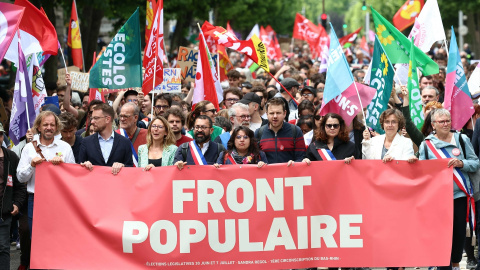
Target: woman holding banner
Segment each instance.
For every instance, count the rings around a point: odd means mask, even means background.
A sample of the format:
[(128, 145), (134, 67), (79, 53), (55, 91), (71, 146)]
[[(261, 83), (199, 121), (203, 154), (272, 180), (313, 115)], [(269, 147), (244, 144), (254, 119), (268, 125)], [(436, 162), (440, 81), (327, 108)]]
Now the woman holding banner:
[[(461, 261), (467, 230), (473, 230), (474, 226), (474, 219), (475, 215), (473, 205), (474, 205), (473, 190), (468, 173), (472, 173), (477, 171), (479, 167), (479, 160), (475, 153), (472, 145), (467, 136), (456, 132), (451, 132), (451, 116), (449, 111), (445, 109), (437, 109), (431, 113), (432, 125), (434, 132), (425, 138), (424, 142), (419, 146), (420, 160), (445, 158), (449, 160), (447, 165), (454, 168), (453, 180), (454, 184), (453, 221), (453, 235), (451, 253), (451, 266), (455, 270), (459, 270), (459, 262)], [(451, 268), (446, 266), (444, 269)], [(467, 224), (467, 216), (469, 221)]]
[(260, 168), (264, 166), (268, 162), (265, 153), (261, 151), (254, 137), (254, 132), (247, 127), (240, 126), (233, 130), (232, 134), (227, 144), (227, 149), (219, 155), (217, 162), (213, 165), (217, 168), (219, 168), (221, 164), (256, 164)]
[(317, 127), (314, 133), (314, 137), (315, 141), (310, 144), (307, 150), (306, 157), (304, 161), (308, 163), (311, 161), (338, 160), (343, 160), (348, 164), (356, 158), (361, 159), (361, 154), (356, 152), (355, 144), (350, 141), (349, 134), (345, 122), (340, 115), (333, 113), (329, 113), (324, 116), (320, 122), (319, 127)]
[(173, 164), (174, 157), (177, 149), (175, 136), (172, 131), (169, 124), (166, 119), (160, 116), (153, 119), (148, 127), (147, 138), (147, 144), (140, 145), (138, 149), (138, 167), (144, 167), (145, 172), (154, 167), (174, 165)]
[(399, 132), (405, 125), (405, 119), (402, 114), (398, 109), (386, 109), (380, 116), (379, 120), (382, 128), (385, 132), (385, 134), (376, 136), (372, 138), (370, 132), (366, 129), (363, 133), (362, 149), (363, 159), (381, 159), (385, 163), (394, 160), (406, 160), (410, 163), (414, 163), (417, 159), (414, 155), (413, 144), (411, 140), (399, 134)]

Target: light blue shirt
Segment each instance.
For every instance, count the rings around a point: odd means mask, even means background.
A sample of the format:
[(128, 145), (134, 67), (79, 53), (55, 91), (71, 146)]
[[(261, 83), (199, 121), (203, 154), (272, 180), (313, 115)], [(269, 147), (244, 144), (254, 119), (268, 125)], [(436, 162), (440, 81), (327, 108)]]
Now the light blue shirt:
[(114, 138), (114, 132), (112, 129), (112, 133), (110, 137), (106, 140), (98, 133), (99, 144), (101, 149), (101, 150), (105, 163), (107, 163), (109, 157), (113, 146)]

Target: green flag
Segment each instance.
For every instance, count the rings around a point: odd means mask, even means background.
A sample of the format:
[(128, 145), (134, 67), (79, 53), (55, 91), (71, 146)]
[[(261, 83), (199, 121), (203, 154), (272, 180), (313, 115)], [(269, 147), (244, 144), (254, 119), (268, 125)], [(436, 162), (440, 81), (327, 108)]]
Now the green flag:
[(423, 115), (423, 108), (421, 98), (421, 93), (419, 87), (417, 71), (416, 62), (416, 51), (412, 49), (415, 47), (413, 42), (413, 38), (412, 36), (411, 49), (412, 53), (410, 55), (408, 79), (407, 87), (409, 92), (409, 107), (411, 118), (413, 122), (418, 129), (422, 128), (424, 122)]
[(134, 13), (122, 27), (113, 39), (99, 59), (91, 69), (89, 83), (90, 88), (122, 89), (142, 86), (141, 40), (139, 16), (138, 8)]
[(410, 41), (388, 21), (375, 10), (371, 7), (375, 27), (375, 31), (390, 60), (393, 64), (402, 63), (408, 63), (410, 51), (415, 50), (416, 56), (416, 65), (421, 70), (423, 75), (430, 75), (439, 73), (439, 66), (427, 55), (418, 48), (414, 46), (412, 50)]
[(385, 52), (376, 35), (375, 39), (370, 80), (370, 86), (376, 89), (377, 91), (372, 101), (367, 108), (367, 125), (372, 128), (377, 132), (381, 134), (385, 133), (380, 124), (379, 117), (381, 113), (387, 109), (392, 89), (394, 73), (393, 67), (389, 61)]

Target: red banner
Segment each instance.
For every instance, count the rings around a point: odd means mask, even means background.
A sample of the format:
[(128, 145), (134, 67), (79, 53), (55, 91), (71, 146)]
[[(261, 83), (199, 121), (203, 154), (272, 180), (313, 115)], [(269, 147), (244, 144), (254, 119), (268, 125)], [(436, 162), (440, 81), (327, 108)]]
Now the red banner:
[(31, 267), (46, 269), (173, 269), (277, 269), (315, 267), (384, 267), (389, 265), (416, 266), (447, 265), (450, 257), (453, 212), (452, 169), (447, 167), (447, 160), (431, 160), (409, 164), (405, 161), (396, 161), (385, 164), (380, 161), (355, 160), (348, 166), (342, 161), (314, 162), (309, 166), (297, 163), (291, 167), (279, 164), (258, 168), (254, 165), (226, 165), (217, 170), (212, 166), (189, 166), (180, 171), (175, 166), (155, 168), (147, 172), (139, 168), (123, 168), (119, 175), (113, 176), (109, 167), (95, 167), (91, 172), (77, 165), (64, 164), (57, 166), (42, 164), (37, 167)]

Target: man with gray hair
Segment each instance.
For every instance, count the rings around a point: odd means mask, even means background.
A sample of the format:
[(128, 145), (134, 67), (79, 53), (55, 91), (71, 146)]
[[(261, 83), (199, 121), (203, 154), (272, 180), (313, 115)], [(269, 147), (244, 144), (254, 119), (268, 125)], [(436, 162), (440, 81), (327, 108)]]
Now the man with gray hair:
[(143, 144), (146, 144), (147, 134), (148, 133), (147, 129), (140, 128), (136, 125), (139, 117), (139, 108), (134, 102), (129, 102), (124, 104), (121, 108), (120, 112), (119, 117), (120, 128), (116, 132), (121, 135), (128, 138), (132, 144), (132, 152), (134, 159), (137, 159), (138, 147)]
[(250, 119), (251, 119), (249, 111), (249, 106), (241, 103), (237, 103), (231, 106), (228, 112), (229, 117), (232, 124), (232, 131), (223, 133), (218, 136), (214, 141), (214, 142), (223, 144), (225, 148), (227, 148), (227, 144), (229, 140), (234, 129), (240, 126), (250, 127)]
[(428, 102), (433, 101), (438, 101), (439, 99), (439, 90), (433, 86), (429, 85), (427, 86), (425, 86), (421, 91), (421, 100), (424, 107)]

